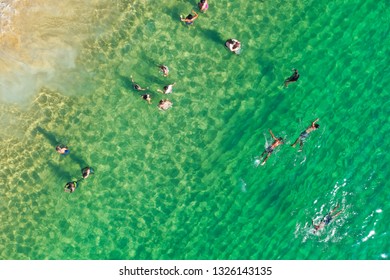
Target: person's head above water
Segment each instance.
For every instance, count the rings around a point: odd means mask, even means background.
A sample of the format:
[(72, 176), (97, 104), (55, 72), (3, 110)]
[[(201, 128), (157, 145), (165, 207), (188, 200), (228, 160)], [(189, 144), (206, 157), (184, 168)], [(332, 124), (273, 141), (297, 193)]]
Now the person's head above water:
[(319, 128), (320, 125), (316, 123), (314, 125), (315, 128)]
[(190, 20), (194, 17), (192, 16), (194, 15), (190, 14), (185, 18)]

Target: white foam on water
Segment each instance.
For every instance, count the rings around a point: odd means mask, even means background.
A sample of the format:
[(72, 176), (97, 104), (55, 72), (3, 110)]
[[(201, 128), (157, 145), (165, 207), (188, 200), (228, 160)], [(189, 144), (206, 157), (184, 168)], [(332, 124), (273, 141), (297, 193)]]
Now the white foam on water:
[(241, 184), (240, 188), (242, 192), (247, 192), (246, 186), (247, 186), (246, 182), (242, 179), (240, 179), (240, 184), (241, 182), (240, 186)]
[(375, 231), (373, 230), (371, 230), (367, 236), (362, 239), (362, 242), (366, 242), (369, 238), (375, 235)]

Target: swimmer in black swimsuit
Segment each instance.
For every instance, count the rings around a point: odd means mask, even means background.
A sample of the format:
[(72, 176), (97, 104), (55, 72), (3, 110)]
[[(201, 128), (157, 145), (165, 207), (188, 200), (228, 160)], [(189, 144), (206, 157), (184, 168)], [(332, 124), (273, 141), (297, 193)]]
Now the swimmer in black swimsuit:
[(269, 131), (271, 135), (274, 140), (274, 141), (271, 145), (267, 147), (261, 155), (262, 158), (264, 154), (268, 154), (266, 156), (261, 164), (262, 165), (264, 165), (276, 147), (284, 143), (283, 138), (280, 137), (276, 138), (272, 132), (270, 129)]
[(86, 167), (81, 170), (83, 179), (84, 179), (88, 178), (90, 174), (94, 174), (94, 170), (90, 167), (88, 166)]
[(319, 128), (319, 124), (315, 123), (320, 119), (318, 118), (311, 123), (311, 124), (305, 131), (301, 132), (300, 136), (296, 139), (296, 141), (290, 146), (295, 147), (295, 146), (299, 140), (300, 144), (300, 150), (298, 151), (301, 151), (303, 146), (304, 140), (308, 137), (311, 132)]
[(143, 94), (145, 95), (141, 95), (141, 99), (142, 98), (148, 102), (148, 104), (151, 104), (151, 96), (148, 94)]
[(317, 225), (314, 224), (314, 220), (312, 220), (312, 224), (314, 227), (314, 232), (312, 233), (316, 233), (318, 231), (322, 229), (331, 222), (333, 218), (337, 217), (342, 211), (343, 210), (338, 211), (337, 213), (333, 215), (333, 214), (335, 211), (339, 206), (339, 204), (337, 204), (335, 208), (331, 211), (322, 219), (321, 220), (319, 224)]
[(293, 69), (294, 72), (293, 73), (290, 77), (285, 80), (284, 85), (286, 87), (288, 87), (288, 83), (289, 84), (293, 82), (296, 82), (299, 78), (299, 74), (297, 69)]
[(138, 91), (142, 91), (148, 89), (146, 88), (141, 88), (141, 86), (139, 84), (135, 83), (132, 76), (131, 75), (131, 80), (133, 84), (133, 88)]

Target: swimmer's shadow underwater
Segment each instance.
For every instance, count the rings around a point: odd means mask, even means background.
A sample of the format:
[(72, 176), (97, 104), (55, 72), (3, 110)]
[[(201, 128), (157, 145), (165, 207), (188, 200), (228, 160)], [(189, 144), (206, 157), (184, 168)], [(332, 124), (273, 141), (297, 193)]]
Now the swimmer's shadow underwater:
[(53, 147), (55, 147), (60, 144), (60, 143), (53, 134), (51, 134), (47, 131), (41, 127), (39, 126), (34, 130), (39, 133), (43, 135), (49, 142)]
[(62, 182), (65, 180), (65, 181), (70, 180), (70, 178), (74, 177), (70, 172), (66, 171), (58, 165), (55, 164), (51, 162), (48, 162), (47, 165), (52, 171), (52, 175), (53, 174), (57, 175), (55, 177)]
[(220, 33), (214, 30), (210, 29), (205, 29), (201, 28), (198, 30), (203, 33), (205, 37), (216, 43), (218, 46), (222, 46), (224, 45), (226, 40), (223, 39)]

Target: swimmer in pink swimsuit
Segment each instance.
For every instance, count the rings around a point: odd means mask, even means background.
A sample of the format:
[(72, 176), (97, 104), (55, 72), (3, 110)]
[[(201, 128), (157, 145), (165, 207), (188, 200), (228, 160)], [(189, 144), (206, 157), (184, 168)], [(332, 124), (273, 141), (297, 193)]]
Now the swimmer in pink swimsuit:
[(198, 6), (201, 12), (205, 12), (207, 11), (209, 7), (208, 5), (208, 1), (206, 0), (201, 0), (198, 4)]

